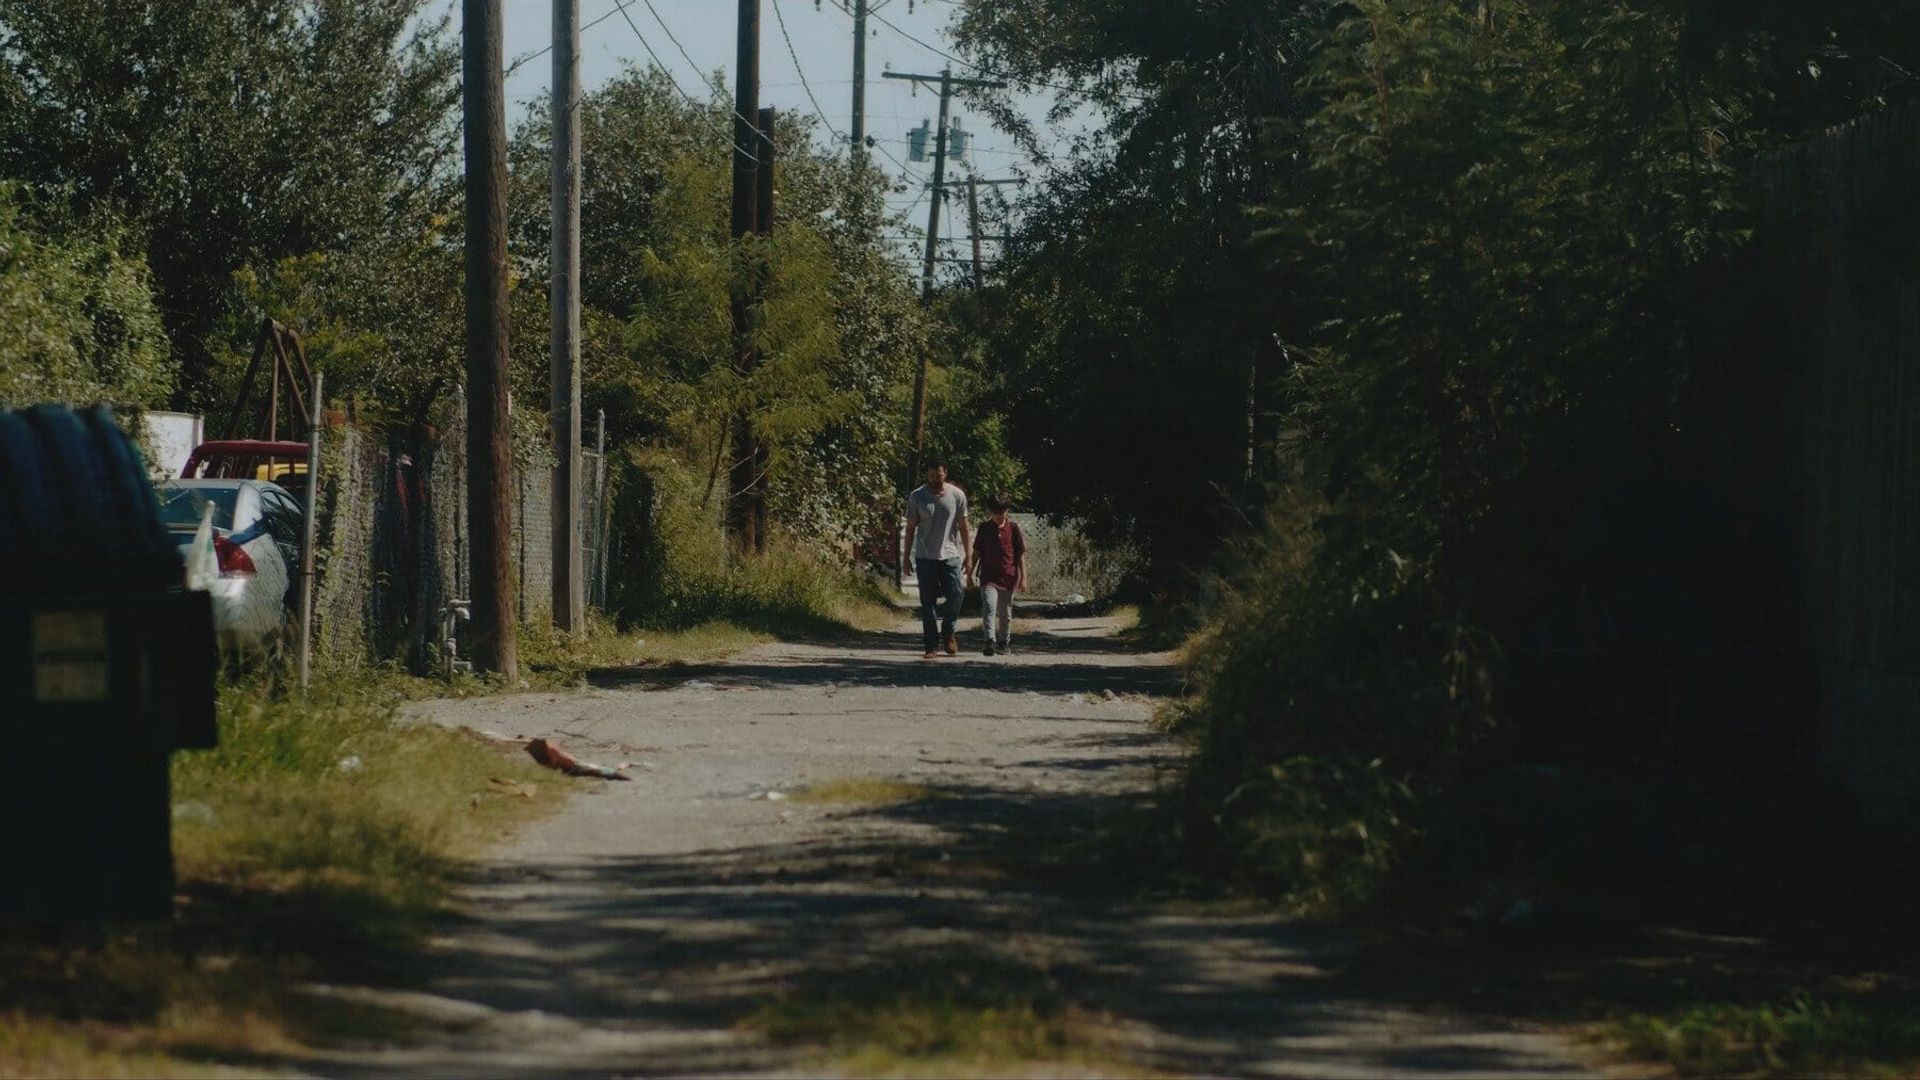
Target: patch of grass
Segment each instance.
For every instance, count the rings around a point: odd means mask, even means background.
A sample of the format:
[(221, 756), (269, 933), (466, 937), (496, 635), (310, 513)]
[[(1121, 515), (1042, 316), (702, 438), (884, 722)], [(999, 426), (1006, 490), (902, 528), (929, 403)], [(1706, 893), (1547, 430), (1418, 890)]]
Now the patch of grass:
[(265, 676), (225, 690), (220, 701), (220, 748), (174, 756), (174, 833), (179, 896), (171, 923), (52, 931), (23, 928), (0, 932), (0, 1074), (193, 1074), (203, 1061), (242, 1064), (253, 1070), (297, 1062), (312, 1041), (339, 1035), (374, 1035), (397, 1021), (363, 1008), (327, 1007), (294, 996), (301, 982), (366, 974), (403, 954), (447, 908), (455, 862), (556, 802), (545, 776), (525, 757), (458, 731), (395, 722), (397, 698), (384, 680), (323, 682), (304, 703), (277, 696)]
[[(880, 1003), (833, 1000), (805, 1003), (786, 1001), (761, 1011), (750, 1025), (779, 1042), (818, 1045), (834, 1069), (865, 1076), (939, 1076), (1017, 1073), (1034, 1064), (1072, 1065), (1078, 1070), (1113, 1063), (1099, 1017), (1073, 1009), (1045, 1009), (1030, 1000), (1011, 999), (995, 1004), (966, 1004), (947, 997), (927, 1000), (903, 999)], [(1127, 1068), (1119, 1071), (1135, 1076), (1139, 1070)]]
[(813, 1047), (821, 1070), (875, 1076), (1019, 1075), (1047, 1066), (1066, 1066), (1075, 1074), (1145, 1075), (1149, 1072), (1125, 1059), (1118, 1020), (1062, 1000), (1044, 974), (1024, 964), (985, 956), (927, 958), (923, 966), (875, 974), (874, 986), (789, 993), (751, 1014), (741, 1026), (783, 1044)]
[(683, 664), (709, 662), (723, 659), (747, 648), (777, 640), (771, 633), (749, 629), (730, 622), (717, 620), (686, 629), (661, 631), (634, 631), (632, 662), (651, 664)]
[(1812, 1075), (1913, 1076), (1920, 1067), (1920, 1013), (1912, 999), (1862, 1004), (1800, 992), (1779, 1005), (1696, 1004), (1660, 1014), (1634, 1013), (1610, 1023), (1606, 1034), (1633, 1057), (1665, 1063), (1687, 1076), (1781, 1076)]
[(521, 690), (549, 690), (580, 686), (591, 672), (625, 668), (693, 664), (718, 661), (751, 647), (780, 640), (818, 639), (894, 627), (903, 617), (878, 584), (840, 569), (819, 567), (811, 558), (782, 549), (730, 573), (724, 602), (710, 597), (715, 614), (699, 622), (674, 621), (626, 628), (600, 612), (589, 612), (585, 630), (567, 634), (546, 623), (524, 624), (519, 631), (521, 679), (511, 686), (501, 679), (463, 675), (452, 680), (408, 675), (395, 669), (380, 673), (379, 680), (400, 696), (413, 699), (438, 696), (464, 697)]
[(628, 551), (612, 584), (609, 605), (625, 625), (656, 630), (680, 630), (720, 621), (785, 639), (836, 635), (884, 613), (886, 624), (896, 620), (883, 587), (832, 552), (808, 547), (789, 537), (776, 536), (766, 553), (742, 558), (721, 522), (722, 500), (715, 500), (704, 476), (690, 471), (682, 460), (654, 449), (636, 449), (617, 463), (620, 489), (647, 493), (640, 499), (616, 500), (615, 542)]
[(0, 1014), (0, 1076), (81, 1076), (103, 1078), (144, 1077), (198, 1077), (222, 1075), (225, 1070), (151, 1051), (122, 1049), (113, 1031), (90, 1031), (82, 1026), (66, 1028), (52, 1026), (19, 1012)]
[(807, 786), (792, 793), (794, 801), (824, 804), (885, 806), (924, 800), (937, 796), (928, 786), (893, 779), (874, 777), (849, 777)]

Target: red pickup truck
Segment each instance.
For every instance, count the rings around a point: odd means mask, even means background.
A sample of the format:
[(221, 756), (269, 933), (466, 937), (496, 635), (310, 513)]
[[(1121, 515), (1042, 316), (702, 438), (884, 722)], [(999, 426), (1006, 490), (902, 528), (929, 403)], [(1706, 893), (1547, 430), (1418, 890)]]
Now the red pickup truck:
[(191, 452), (180, 474), (181, 479), (223, 478), (265, 480), (276, 484), (304, 502), (306, 494), (306, 466), (309, 444), (299, 441), (234, 440), (216, 440), (202, 443)]

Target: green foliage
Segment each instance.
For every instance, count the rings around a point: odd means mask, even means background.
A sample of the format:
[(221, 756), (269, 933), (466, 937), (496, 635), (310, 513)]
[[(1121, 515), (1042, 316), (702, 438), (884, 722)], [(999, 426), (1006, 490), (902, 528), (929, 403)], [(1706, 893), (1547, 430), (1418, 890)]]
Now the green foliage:
[[(1294, 107), (1289, 59), (1300, 53), (1313, 18), (1294, 3), (1153, 4), (1104, 0), (1016, 0), (966, 6), (956, 27), (962, 41), (998, 70), (1050, 84), (1083, 88), (1102, 111), (1106, 130), (1021, 203), (1018, 232), (1005, 251), (1000, 279), (960, 316), (982, 339), (1012, 451), (1030, 465), (1035, 504), (1083, 519), (1102, 541), (1134, 540), (1162, 578), (1202, 563), (1222, 536), (1244, 525), (1257, 492), (1249, 473), (1249, 448), (1273, 445), (1285, 362), (1272, 288), (1246, 244), (1253, 228), (1248, 212), (1288, 169), (1267, 119)], [(1063, 108), (1083, 100), (1062, 94)]]
[(297, 329), (311, 366), (326, 373), (328, 398), (359, 401), (364, 414), (414, 422), (463, 380), (463, 269), (457, 237), (430, 225), (409, 236), (397, 226), (391, 235), (374, 237), (345, 252), (312, 252), (235, 272), (231, 308), (208, 344), (213, 366), (207, 377), (215, 401), (232, 401), (252, 355), (262, 315)]
[(969, 493), (976, 507), (976, 518), (984, 514), (985, 501), (996, 492), (1008, 493), (1022, 509), (1026, 509), (1032, 488), (1025, 463), (1010, 450), (1009, 422), (1000, 407), (1002, 399), (995, 379), (963, 363), (932, 368), (929, 383), (927, 455), (947, 464), (950, 476)]
[(425, 15), (423, 0), (377, 0), (348, 4), (292, 0), (237, 5), (216, 0), (110, 5), (90, 0), (2, 0), (0, 15), (0, 174), (62, 195), (81, 213), (110, 208), (127, 216), (135, 246), (145, 248), (174, 344), (188, 362), (179, 400), (199, 408), (217, 404), (204, 371), (203, 343), (227, 313), (233, 272), (315, 252), (352, 251), (395, 228), (405, 236), (446, 193), (432, 182), (456, 157), (457, 54), (444, 19)]
[(626, 625), (677, 631), (719, 621), (780, 636), (837, 633), (882, 599), (874, 583), (815, 550), (779, 542), (765, 556), (749, 559), (739, 556), (722, 528), (720, 495), (672, 452), (644, 451), (632, 454), (619, 470), (614, 552), (623, 572), (615, 577), (611, 611)]
[[(743, 410), (769, 454), (765, 481), (773, 518), (791, 537), (823, 548), (858, 536), (892, 497), (905, 422), (900, 392), (931, 325), (880, 248), (870, 204), (878, 202), (877, 175), (853, 176), (842, 161), (812, 149), (807, 124), (783, 118), (775, 233), (734, 244), (728, 237), (730, 114), (723, 97), (701, 106), (686, 103), (664, 72), (632, 70), (586, 96), (583, 106), (582, 280), (587, 409), (606, 409), (610, 442), (670, 447), (696, 481), (704, 504), (726, 500), (733, 418)], [(513, 148), (513, 243), (532, 280), (543, 279), (549, 252), (547, 127), (535, 120), (517, 134)], [(730, 305), (735, 293), (757, 284), (764, 297), (753, 327), (760, 364), (749, 376), (736, 367)], [(520, 341), (544, 339), (547, 316), (539, 294), (527, 289), (515, 325)], [(530, 365), (523, 347), (519, 383), (530, 393), (545, 386), (545, 361)]]
[(109, 224), (78, 227), (56, 233), (36, 227), (14, 186), (0, 183), (0, 328), (0, 408), (15, 408), (41, 402), (105, 403), (130, 410), (161, 405), (172, 387), (172, 366), (146, 267), (138, 258), (124, 255), (122, 231)]
[[(1575, 732), (1563, 694), (1542, 694), (1542, 716), (1515, 690), (1513, 642), (1529, 638), (1535, 608), (1599, 573), (1586, 554), (1608, 544), (1591, 530), (1593, 502), (1610, 490), (1642, 486), (1668, 451), (1684, 364), (1679, 310), (1690, 265), (1733, 242), (1729, 169), (1735, 102), (1681, 72), (1677, 22), (1642, 10), (1551, 1), (1505, 5), (1491, 24), (1445, 0), (1370, 0), (1333, 28), (1301, 81), (1319, 107), (1290, 129), (1305, 165), (1266, 210), (1264, 240), (1297, 322), (1285, 480), (1268, 529), (1245, 547), (1217, 628), (1196, 651), (1202, 694), (1183, 717), (1202, 745), (1185, 789), (1188, 832), (1197, 854), (1308, 907), (1375, 901), (1412, 865), (1414, 852), (1464, 779), (1521, 744), (1552, 759), (1595, 752), (1542, 734)], [(1442, 875), (1484, 871), (1460, 861)]]
[(1920, 1059), (1920, 1022), (1911, 1011), (1912, 1000), (1885, 1003), (1893, 1007), (1861, 1007), (1844, 1000), (1821, 999), (1802, 991), (1783, 1003), (1748, 1006), (1726, 1003), (1699, 1004), (1660, 1015), (1634, 1014), (1614, 1022), (1613, 1032), (1630, 1054), (1671, 1065), (1685, 1076), (1886, 1074), (1906, 1076)]

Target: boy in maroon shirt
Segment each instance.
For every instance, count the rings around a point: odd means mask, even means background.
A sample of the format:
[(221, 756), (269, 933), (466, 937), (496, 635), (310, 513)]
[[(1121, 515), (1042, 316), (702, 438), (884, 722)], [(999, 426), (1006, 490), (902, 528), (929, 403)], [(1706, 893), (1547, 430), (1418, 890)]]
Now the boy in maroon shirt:
[(1009, 653), (1014, 593), (1024, 587), (1026, 572), (1026, 546), (1021, 528), (1009, 519), (1011, 499), (1003, 493), (994, 495), (989, 502), (990, 518), (981, 524), (974, 542), (974, 564), (981, 585), (983, 626), (987, 642), (983, 653), (988, 656)]

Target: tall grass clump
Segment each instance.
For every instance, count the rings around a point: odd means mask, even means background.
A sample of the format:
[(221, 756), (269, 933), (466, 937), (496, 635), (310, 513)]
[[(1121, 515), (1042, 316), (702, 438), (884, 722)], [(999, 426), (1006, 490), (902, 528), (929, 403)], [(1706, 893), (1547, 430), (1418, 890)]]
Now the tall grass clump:
[(693, 475), (674, 455), (641, 451), (631, 455), (623, 469), (615, 543), (616, 561), (611, 608), (624, 625), (677, 631), (720, 621), (781, 637), (838, 632), (877, 620), (886, 601), (881, 588), (838, 552), (798, 537), (776, 536), (765, 555), (744, 559), (733, 549), (722, 523), (725, 478), (712, 485)]
[(345, 680), (321, 683), (306, 700), (274, 693), (270, 672), (224, 688), (219, 705), (220, 744), (215, 750), (176, 754), (173, 766), (177, 856), (182, 881), (349, 900), (363, 912), (380, 912), (361, 927), (373, 935), (412, 932), (441, 908), (454, 862), (525, 810), (526, 799), (502, 798), (493, 778), (532, 783), (543, 779), (532, 766), (463, 732), (400, 721), (396, 696), (380, 685)]
[(1401, 562), (1388, 552), (1351, 561), (1334, 559), (1301, 518), (1276, 515), (1261, 536), (1242, 543), (1233, 558), (1240, 568), (1218, 588), (1219, 606), (1187, 650), (1197, 694), (1171, 708), (1168, 720), (1197, 747), (1180, 788), (1181, 828), (1186, 854), (1212, 876), (1275, 896), (1296, 908), (1320, 912), (1346, 910), (1376, 901), (1391, 883), (1421, 831), (1422, 800), (1446, 786), (1476, 734), (1488, 725), (1488, 655), (1476, 635), (1435, 620)]

